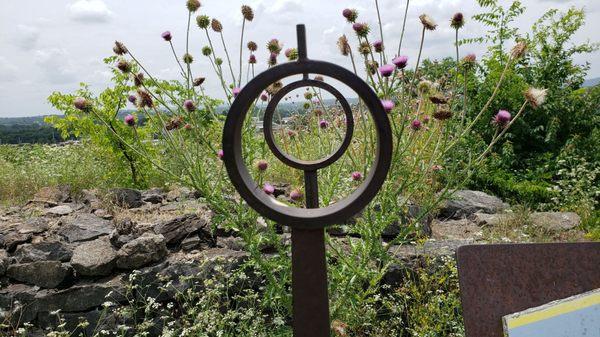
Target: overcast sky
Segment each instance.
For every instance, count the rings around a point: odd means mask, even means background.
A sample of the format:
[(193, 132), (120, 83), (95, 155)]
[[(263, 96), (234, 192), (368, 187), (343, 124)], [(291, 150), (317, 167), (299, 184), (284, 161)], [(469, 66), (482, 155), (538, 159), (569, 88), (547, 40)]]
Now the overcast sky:
[[(173, 33), (173, 41), (181, 56), (183, 52), (187, 13), (184, 0), (0, 0), (0, 118), (55, 113), (45, 99), (54, 91), (71, 92), (77, 88), (79, 81), (89, 83), (96, 92), (107, 86), (110, 73), (101, 58), (112, 54), (114, 39), (124, 42), (154, 75), (164, 78), (177, 78), (177, 67), (167, 43), (160, 38), (162, 31), (169, 30)], [(229, 52), (233, 55), (239, 54), (239, 33), (241, 26), (240, 5), (249, 3), (255, 10), (255, 20), (247, 26), (246, 37), (257, 42), (260, 48), (257, 54), (260, 69), (264, 68), (267, 55), (264, 46), (270, 38), (277, 37), (288, 47), (295, 47), (295, 23), (305, 23), (307, 27), (309, 57), (316, 59), (322, 59), (350, 67), (349, 60), (338, 53), (335, 42), (340, 35), (351, 30), (341, 15), (342, 8), (348, 7), (360, 9), (360, 21), (366, 21), (375, 28), (376, 18), (373, 0), (344, 1), (340, 0), (201, 0), (203, 5), (199, 12), (222, 20), (226, 39), (230, 41)], [(403, 52), (414, 61), (417, 52), (420, 32), (419, 14), (427, 13), (439, 23), (438, 30), (427, 36), (424, 51), (427, 57), (436, 58), (453, 55), (453, 32), (448, 25), (450, 16), (459, 10), (466, 14), (467, 25), (461, 32), (463, 37), (478, 36), (482, 29), (469, 18), (480, 11), (474, 0), (411, 0)], [(600, 27), (600, 0), (522, 0), (528, 11), (516, 22), (522, 33), (528, 32), (533, 22), (549, 8), (586, 7), (587, 24), (576, 36), (576, 42), (597, 38)], [(397, 46), (402, 22), (405, 1), (380, 0), (385, 37), (389, 51)], [(200, 51), (206, 43), (204, 35), (194, 24), (191, 37), (192, 45), (191, 53), (195, 56), (193, 72), (207, 76), (206, 89), (211, 94), (221, 98), (222, 93), (207, 61)], [(578, 62), (591, 62), (592, 67), (588, 77), (600, 77), (600, 53), (577, 57)], [(462, 46), (461, 53), (475, 52), (478, 56), (485, 51), (484, 46)]]

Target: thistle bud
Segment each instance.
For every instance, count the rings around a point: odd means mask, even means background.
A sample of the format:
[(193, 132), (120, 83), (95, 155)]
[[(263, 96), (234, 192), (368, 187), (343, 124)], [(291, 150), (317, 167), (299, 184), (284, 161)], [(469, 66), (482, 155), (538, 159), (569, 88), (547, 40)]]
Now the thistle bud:
[(254, 41), (249, 41), (247, 44), (247, 48), (251, 51), (253, 52), (257, 50), (258, 46), (257, 45)]
[(433, 117), (436, 119), (441, 121), (449, 119), (453, 116), (452, 111), (447, 107), (444, 106), (439, 108), (433, 113)]
[(290, 48), (286, 50), (284, 54), (288, 59), (289, 61), (293, 61), (298, 59), (299, 56), (296, 48)]
[(393, 64), (400, 69), (404, 69), (406, 66), (408, 61), (408, 57), (406, 56), (399, 56), (395, 58), (392, 61)]
[(189, 64), (191, 64), (193, 61), (193, 56), (191, 54), (187, 53), (185, 55), (184, 53), (182, 60), (183, 58), (184, 63)]
[(440, 94), (437, 94), (429, 96), (430, 101), (435, 104), (446, 104), (448, 100), (447, 98)]
[(319, 126), (321, 129), (325, 129), (329, 126), (329, 122), (325, 120), (321, 120), (320, 122), (319, 120)]
[(460, 12), (458, 12), (454, 14), (451, 20), (451, 27), (455, 29), (459, 29), (463, 27), (464, 25), (464, 15)]
[(357, 10), (347, 8), (342, 11), (342, 15), (346, 18), (349, 23), (354, 23), (356, 20), (358, 16), (358, 14)]
[(365, 41), (363, 41), (359, 46), (359, 53), (363, 55), (367, 55), (370, 54), (371, 50), (371, 45)]
[(73, 104), (75, 108), (84, 112), (90, 112), (92, 109), (92, 105), (86, 98), (80, 97), (78, 97), (74, 99)]
[(370, 31), (370, 27), (365, 23), (354, 23), (352, 27), (353, 27), (353, 29), (359, 37), (367, 37)]
[(205, 80), (205, 78), (203, 77), (198, 77), (193, 80), (193, 84), (196, 88), (197, 87), (203, 84)]
[(200, 15), (196, 17), (196, 22), (199, 28), (204, 29), (205, 29), (210, 25), (211, 21), (209, 17), (205, 15)]
[(376, 61), (369, 61), (366, 63), (366, 67), (369, 72), (373, 75), (377, 73), (379, 66), (378, 62)]
[(129, 95), (128, 97), (128, 101), (133, 104), (135, 105), (137, 101), (137, 97), (134, 95)]
[(164, 40), (168, 42), (172, 40), (172, 35), (170, 31), (166, 31), (162, 33), (161, 36)]
[(269, 65), (272, 66), (276, 65), (277, 63), (277, 54), (272, 52), (269, 57), (268, 62)]
[(211, 28), (216, 32), (221, 32), (223, 28), (222, 25), (219, 20), (215, 19), (212, 19), (211, 24)]
[(133, 115), (129, 114), (126, 117), (125, 115), (124, 122), (125, 124), (131, 127), (134, 127), (136, 123), (135, 118)]
[(137, 87), (142, 86), (144, 81), (144, 74), (140, 72), (140, 73), (133, 75), (134, 85)]
[(384, 51), (384, 47), (383, 42), (384, 41), (378, 40), (374, 42), (373, 43), (373, 47), (376, 52), (380, 53)]
[(196, 110), (196, 106), (192, 100), (185, 100), (183, 104), (184, 107), (187, 112), (192, 112)]
[(233, 97), (237, 97), (241, 91), (241, 88), (237, 87), (234, 87), (232, 90)]
[(294, 201), (298, 201), (302, 199), (303, 197), (303, 195), (301, 191), (297, 189), (295, 189), (290, 192), (290, 199)]
[(268, 100), (268, 95), (266, 93), (262, 93), (260, 97), (261, 101), (265, 102), (266, 101)]
[(131, 70), (131, 64), (128, 62), (124, 60), (120, 60), (117, 64), (117, 68), (122, 72), (125, 73), (129, 73)]
[(423, 14), (419, 16), (419, 18), (424, 27), (428, 30), (432, 30), (432, 31), (436, 29), (437, 25), (433, 19), (426, 14)]
[(263, 190), (266, 194), (271, 195), (275, 192), (275, 190), (274, 186), (268, 183), (265, 183), (263, 187)]
[(493, 120), (494, 124), (495, 124), (502, 127), (506, 126), (511, 120), (512, 116), (511, 115), (508, 111), (504, 110), (499, 110), (497, 114), (495, 116)]
[(394, 108), (395, 107), (395, 103), (393, 101), (389, 100), (382, 100), (381, 102), (383, 106), (384, 110), (386, 113), (390, 113)]
[(337, 45), (339, 49), (341, 54), (344, 56), (348, 56), (351, 52), (351, 48), (348, 41), (347, 37), (344, 35), (342, 35), (338, 40)]
[(124, 44), (118, 41), (115, 41), (115, 44), (113, 48), (114, 53), (118, 55), (123, 55), (127, 53), (128, 51), (128, 50)]
[(222, 160), (224, 156), (224, 154), (223, 150), (218, 150), (217, 153), (217, 157)]
[(150, 94), (146, 91), (142, 90), (138, 90), (137, 93), (139, 98), (138, 103), (138, 107), (142, 108), (146, 107), (151, 108), (154, 106), (152, 98)]
[(267, 44), (267, 48), (271, 53), (280, 54), (281, 50), (282, 50), (282, 46), (279, 41), (278, 39), (271, 39)]
[(217, 57), (216, 59), (215, 57), (215, 64), (219, 66), (223, 64), (223, 60), (222, 59)]
[(363, 178), (363, 176), (361, 172), (355, 171), (351, 173), (351, 179), (354, 181), (361, 181)]
[(251, 64), (256, 64), (257, 60), (255, 55), (253, 54), (252, 53), (249, 57), (248, 63), (249, 62)]
[(188, 0), (186, 4), (187, 9), (191, 12), (196, 12), (201, 6), (201, 4), (199, 0)]
[(422, 128), (422, 124), (420, 120), (416, 119), (411, 122), (411, 129), (415, 131), (417, 131), (421, 129)]
[(253, 10), (250, 6), (244, 5), (241, 8), (241, 12), (245, 20), (250, 21), (252, 21), (254, 18), (254, 14)]
[(208, 46), (204, 46), (202, 49), (202, 53), (203, 55), (208, 57), (209, 56), (212, 54), (212, 49)]
[(268, 166), (269, 166), (267, 161), (263, 160), (258, 160), (256, 164), (256, 168), (260, 171), (264, 171), (267, 170)]

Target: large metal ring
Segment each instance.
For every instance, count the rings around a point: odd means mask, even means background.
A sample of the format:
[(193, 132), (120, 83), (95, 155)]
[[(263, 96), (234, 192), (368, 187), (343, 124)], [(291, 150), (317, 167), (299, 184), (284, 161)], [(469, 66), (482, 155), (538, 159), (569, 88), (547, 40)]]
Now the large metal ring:
[[(392, 135), (389, 120), (377, 95), (363, 80), (343, 67), (327, 62), (302, 59), (297, 62), (291, 62), (276, 66), (258, 75), (243, 88), (231, 106), (224, 126), (223, 141), (224, 163), (231, 181), (243, 199), (260, 214), (272, 220), (285, 225), (306, 228), (322, 228), (326, 226), (340, 223), (361, 211), (376, 195), (384, 182), (391, 163), (392, 151)], [(322, 208), (306, 209), (291, 207), (280, 202), (264, 193), (251, 176), (244, 162), (242, 150), (242, 129), (248, 112), (256, 100), (268, 86), (284, 78), (301, 74), (318, 74), (333, 78), (345, 84), (358, 94), (359, 99), (363, 101), (370, 113), (374, 122), (377, 135), (377, 147), (371, 171), (366, 176), (362, 184), (346, 198), (334, 204)]]
[[(352, 140), (354, 126), (354, 122), (351, 107), (342, 94), (332, 86), (322, 81), (312, 80), (307, 79), (294, 82), (279, 90), (271, 99), (265, 111), (263, 126), (265, 139), (269, 147), (275, 156), (284, 163), (289, 166), (300, 170), (309, 171), (315, 171), (327, 167), (342, 157)], [(311, 161), (303, 160), (294, 157), (282, 151), (277, 145), (274, 139), (273, 134), (272, 121), (275, 110), (282, 98), (290, 92), (298, 88), (310, 86), (321, 88), (331, 93), (341, 104), (346, 118), (346, 132), (341, 145), (334, 153), (325, 158)]]

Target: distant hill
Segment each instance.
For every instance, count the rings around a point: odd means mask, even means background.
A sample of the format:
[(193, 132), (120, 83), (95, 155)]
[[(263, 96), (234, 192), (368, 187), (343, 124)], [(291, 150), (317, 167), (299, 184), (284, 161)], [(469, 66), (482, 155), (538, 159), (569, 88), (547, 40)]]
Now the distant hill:
[(6, 117), (0, 118), (0, 125), (8, 126), (13, 125), (47, 125), (44, 121), (45, 116), (46, 117), (50, 115), (42, 115), (42, 116), (20, 117)]
[(587, 79), (585, 80), (582, 85), (584, 87), (590, 87), (595, 86), (599, 84), (600, 84), (600, 77), (596, 78), (590, 79)]

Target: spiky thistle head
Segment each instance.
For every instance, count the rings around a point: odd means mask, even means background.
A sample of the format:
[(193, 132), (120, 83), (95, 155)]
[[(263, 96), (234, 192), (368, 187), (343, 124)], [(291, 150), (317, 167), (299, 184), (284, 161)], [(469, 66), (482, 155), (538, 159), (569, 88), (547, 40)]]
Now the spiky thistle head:
[(279, 40), (274, 38), (267, 42), (267, 49), (272, 53), (279, 55), (282, 49), (282, 45), (279, 41)]
[(364, 41), (362, 42), (361, 42), (358, 48), (360, 54), (365, 56), (371, 53), (371, 46), (368, 42)]
[(277, 58), (278, 54), (273, 52), (269, 54), (268, 64), (271, 66), (273, 66), (277, 64)]
[(354, 23), (356, 20), (358, 16), (358, 11), (354, 9), (351, 9), (347, 8), (342, 11), (342, 15), (346, 18), (349, 23)]
[(142, 108), (146, 107), (151, 108), (154, 106), (153, 100), (151, 96), (148, 92), (144, 90), (138, 89), (137, 92), (139, 98), (138, 101), (138, 107)]
[(207, 46), (204, 46), (202, 49), (202, 53), (203, 55), (208, 57), (209, 56), (212, 54), (212, 50), (211, 47)]
[(216, 32), (222, 32), (223, 27), (220, 21), (218, 20), (213, 18), (211, 22), (211, 28)]
[(376, 52), (380, 53), (384, 51), (384, 46), (383, 41), (379, 40), (375, 40), (377, 41), (373, 42), (373, 47)]
[(451, 27), (455, 29), (459, 29), (463, 27), (465, 22), (463, 13), (459, 12), (458, 12), (454, 14), (451, 20)]
[(448, 100), (446, 97), (439, 93), (432, 95), (429, 96), (429, 100), (433, 103), (438, 105), (441, 104), (445, 104), (449, 101)]
[(83, 97), (76, 97), (73, 102), (74, 107), (79, 110), (85, 112), (89, 112), (93, 109), (91, 102), (85, 98)]
[(373, 75), (377, 73), (379, 66), (378, 62), (370, 60), (366, 62), (366, 67), (370, 74), (371, 73)]
[(519, 59), (524, 56), (527, 52), (527, 45), (525, 41), (520, 41), (512, 48), (511, 53), (511, 57), (514, 59)]
[(436, 22), (428, 15), (427, 14), (423, 14), (418, 17), (425, 28), (425, 29), (430, 30), (435, 30), (437, 26)]
[(196, 110), (196, 106), (194, 102), (193, 101), (188, 99), (183, 102), (183, 106), (186, 111), (188, 112), (192, 112)]
[(203, 29), (207, 29), (211, 22), (210, 18), (206, 15), (200, 15), (196, 17), (196, 22), (199, 28)]
[(411, 122), (411, 129), (415, 131), (417, 131), (421, 129), (422, 127), (422, 122), (420, 120), (416, 119)]
[(404, 69), (406, 66), (408, 61), (408, 57), (406, 56), (399, 56), (392, 59), (392, 63), (393, 63), (400, 69)]
[(298, 189), (293, 189), (290, 193), (290, 199), (293, 201), (300, 201), (303, 197), (303, 193)]
[(127, 53), (128, 51), (128, 50), (125, 45), (121, 42), (117, 41), (115, 41), (115, 44), (113, 48), (114, 53), (118, 55), (123, 55)]
[(199, 0), (187, 0), (186, 5), (187, 9), (191, 12), (196, 12), (201, 6), (201, 4)]
[(354, 23), (352, 27), (353, 27), (353, 29), (359, 37), (367, 37), (370, 31), (370, 28), (368, 24), (366, 23)]
[(351, 52), (351, 48), (350, 46), (347, 38), (346, 35), (341, 35), (343, 36), (340, 36), (337, 42), (337, 45), (339, 49), (341, 54), (344, 56), (348, 56)]
[(129, 73), (130, 73), (132, 68), (130, 63), (125, 60), (121, 60), (117, 63), (116, 67), (122, 72), (126, 74)]
[(248, 60), (249, 64), (255, 64), (257, 63), (257, 59), (255, 55), (253, 54), (250, 55)]
[(296, 48), (290, 48), (286, 50), (284, 54), (288, 59), (289, 61), (293, 61), (298, 59), (299, 56)]
[(250, 6), (244, 5), (241, 8), (241, 12), (245, 20), (250, 21), (252, 21), (254, 18), (254, 14), (253, 10)]
[(193, 80), (193, 85), (197, 87), (203, 84), (205, 80), (205, 78), (203, 77), (198, 77)]
[(280, 81), (276, 81), (270, 85), (265, 89), (268, 94), (272, 96), (276, 94), (283, 87), (283, 83)]
[(193, 61), (194, 60), (192, 55), (189, 53), (185, 53), (182, 58), (185, 64), (191, 64)]
[(498, 126), (503, 127), (507, 126), (509, 122), (510, 122), (512, 117), (510, 113), (506, 110), (499, 110), (497, 114), (495, 115), (492, 122)]
[(129, 95), (128, 97), (128, 101), (133, 104), (135, 105), (137, 101), (137, 97), (134, 95)]
[(452, 111), (446, 106), (441, 106), (433, 113), (433, 117), (438, 120), (443, 121), (451, 118), (453, 115)]
[(532, 108), (536, 109), (544, 103), (547, 95), (547, 89), (542, 89), (531, 87), (526, 90), (524, 94), (526, 99), (528, 102), (532, 107)]
[(385, 112), (389, 113), (394, 109), (395, 105), (395, 103), (391, 100), (382, 100), (381, 102)]
[(137, 87), (142, 86), (144, 82), (144, 74), (140, 72), (141, 73), (135, 74), (133, 75), (134, 85)]
[(256, 168), (260, 171), (266, 171), (269, 165), (267, 161), (262, 159), (256, 162)]
[(161, 36), (164, 40), (168, 42), (172, 40), (172, 35), (170, 31), (166, 31), (162, 33)]
[(258, 47), (256, 43), (253, 41), (249, 41), (247, 44), (247, 48), (252, 52), (256, 51)]
[(132, 127), (134, 127), (136, 123), (135, 118), (133, 115), (129, 114), (128, 115), (124, 117), (124, 123), (129, 126)]
[(380, 67), (379, 66), (379, 71), (382, 77), (388, 77), (392, 75), (396, 68), (394, 64), (387, 64)]
[(266, 194), (271, 195), (275, 192), (275, 189), (273, 185), (269, 183), (265, 183), (263, 186), (263, 190)]

